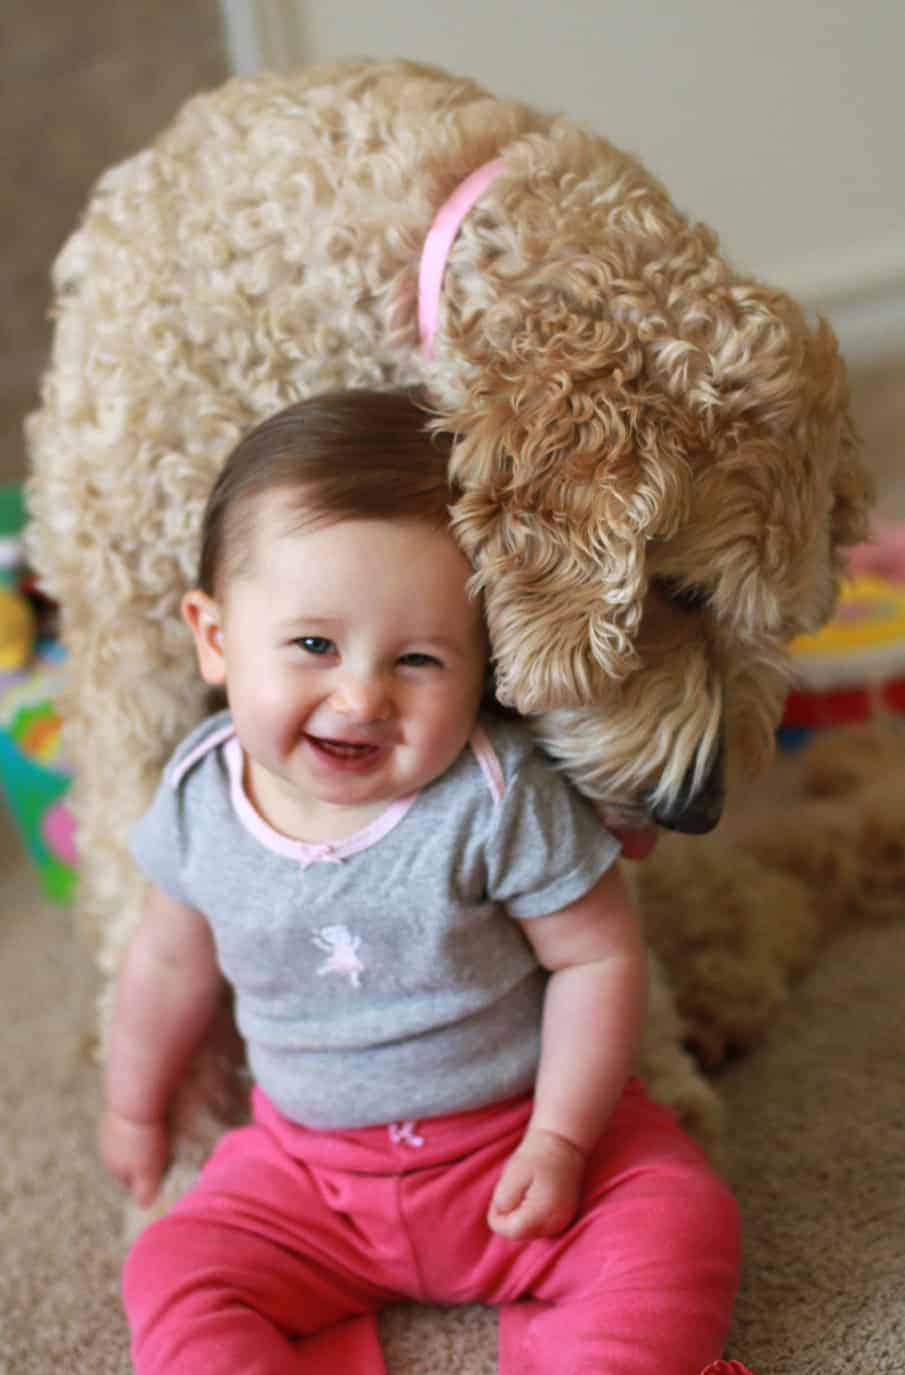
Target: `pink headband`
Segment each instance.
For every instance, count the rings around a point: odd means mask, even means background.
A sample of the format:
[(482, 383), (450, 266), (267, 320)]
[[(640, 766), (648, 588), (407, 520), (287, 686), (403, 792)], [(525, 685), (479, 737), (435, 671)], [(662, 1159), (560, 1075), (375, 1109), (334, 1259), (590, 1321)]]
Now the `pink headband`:
[(461, 223), (479, 197), (504, 169), (503, 161), (498, 159), (481, 166), (461, 183), (440, 209), (425, 239), (419, 270), (419, 328), (422, 349), (426, 356), (431, 357), (434, 336), (438, 319), (441, 288), (448, 255)]

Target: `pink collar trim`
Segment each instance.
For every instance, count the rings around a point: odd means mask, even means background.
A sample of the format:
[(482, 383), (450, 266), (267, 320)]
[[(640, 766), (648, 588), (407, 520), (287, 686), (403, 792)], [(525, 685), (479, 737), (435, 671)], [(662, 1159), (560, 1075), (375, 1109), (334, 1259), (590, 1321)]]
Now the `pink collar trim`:
[(438, 321), (442, 283), (449, 252), (462, 221), (477, 200), (504, 169), (503, 160), (497, 159), (481, 166), (460, 184), (440, 209), (425, 239), (419, 270), (419, 328), (422, 351), (429, 358), (432, 354), (434, 337)]
[(230, 739), (235, 733), (234, 725), (230, 721), (212, 734), (205, 737), (181, 760), (176, 764), (170, 767), (167, 773), (167, 780), (170, 786), (175, 789), (181, 782), (184, 776), (194, 767), (195, 763), (209, 752)]
[(324, 843), (312, 843), (295, 840), (276, 831), (256, 811), (247, 796), (243, 783), (244, 757), (238, 738), (233, 734), (227, 739), (223, 751), (229, 773), (231, 802), (241, 823), (260, 843), (275, 853), (298, 862), (302, 869), (315, 862), (339, 863), (344, 859), (375, 844), (400, 822), (417, 799), (417, 792), (393, 802), (383, 813), (361, 830), (334, 842)]
[(469, 742), (496, 807), (500, 807), (505, 791), (505, 781), (501, 765), (488, 735), (483, 726), (478, 723), (474, 727)]

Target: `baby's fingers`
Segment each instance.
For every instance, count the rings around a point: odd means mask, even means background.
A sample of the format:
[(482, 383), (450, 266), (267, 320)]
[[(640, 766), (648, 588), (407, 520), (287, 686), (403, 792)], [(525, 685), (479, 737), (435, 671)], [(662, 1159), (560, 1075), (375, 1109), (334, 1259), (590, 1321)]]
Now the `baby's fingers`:
[(497, 1233), (510, 1239), (556, 1236), (570, 1224), (576, 1212), (581, 1174), (574, 1157), (560, 1156), (553, 1159), (541, 1159), (536, 1153), (524, 1152), (511, 1157), (505, 1168), (495, 1191), (488, 1214), (488, 1225)]
[(106, 1169), (129, 1192), (140, 1207), (148, 1207), (156, 1197), (168, 1157), (168, 1141), (166, 1127), (161, 1123), (134, 1123), (108, 1110), (99, 1124), (98, 1137), (102, 1158)]
[(533, 1176), (533, 1168), (527, 1163), (514, 1156), (508, 1161), (493, 1193), (488, 1216), (503, 1217), (515, 1211), (523, 1202), (530, 1188)]
[(516, 1167), (506, 1171), (496, 1190), (488, 1214), (488, 1223), (492, 1230), (509, 1239), (520, 1239), (552, 1235), (566, 1225), (569, 1219), (569, 1212), (564, 1210), (550, 1181), (540, 1176), (529, 1166)]
[(162, 1169), (156, 1169), (135, 1175), (126, 1186), (130, 1189), (133, 1200), (138, 1207), (147, 1208), (152, 1204), (158, 1193), (162, 1176)]

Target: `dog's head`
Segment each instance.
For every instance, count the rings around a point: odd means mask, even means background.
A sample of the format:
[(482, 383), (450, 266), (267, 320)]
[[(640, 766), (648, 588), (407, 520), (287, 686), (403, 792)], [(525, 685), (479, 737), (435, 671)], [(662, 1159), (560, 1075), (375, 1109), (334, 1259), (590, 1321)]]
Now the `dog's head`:
[(458, 435), (452, 471), (463, 492), (454, 509), (454, 526), (484, 597), (500, 700), (537, 721), (540, 738), (588, 794), (633, 815), (645, 810), (666, 826), (705, 830), (719, 817), (727, 752), (754, 766), (768, 759), (785, 692), (785, 648), (794, 635), (821, 625), (833, 608), (841, 567), (841, 548), (864, 537), (869, 488), (848, 410), (848, 384), (832, 332), (823, 321), (812, 330), (794, 301), (761, 285), (740, 283), (725, 272), (709, 286), (696, 281), (652, 291), (628, 284), (592, 293), (591, 273), (580, 268), (533, 292), (506, 333), (489, 328), (471, 340), (468, 398), (446, 420)]

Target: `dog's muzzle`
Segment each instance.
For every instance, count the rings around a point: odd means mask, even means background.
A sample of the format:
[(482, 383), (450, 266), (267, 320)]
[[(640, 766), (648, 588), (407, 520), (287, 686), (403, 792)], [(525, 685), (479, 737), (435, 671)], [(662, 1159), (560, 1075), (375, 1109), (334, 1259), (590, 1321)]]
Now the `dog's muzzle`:
[(676, 798), (668, 804), (659, 804), (653, 807), (653, 820), (662, 828), (690, 834), (704, 834), (715, 828), (722, 815), (725, 799), (725, 747), (722, 735), (710, 769), (703, 783), (698, 789), (694, 789), (694, 768), (690, 767)]

